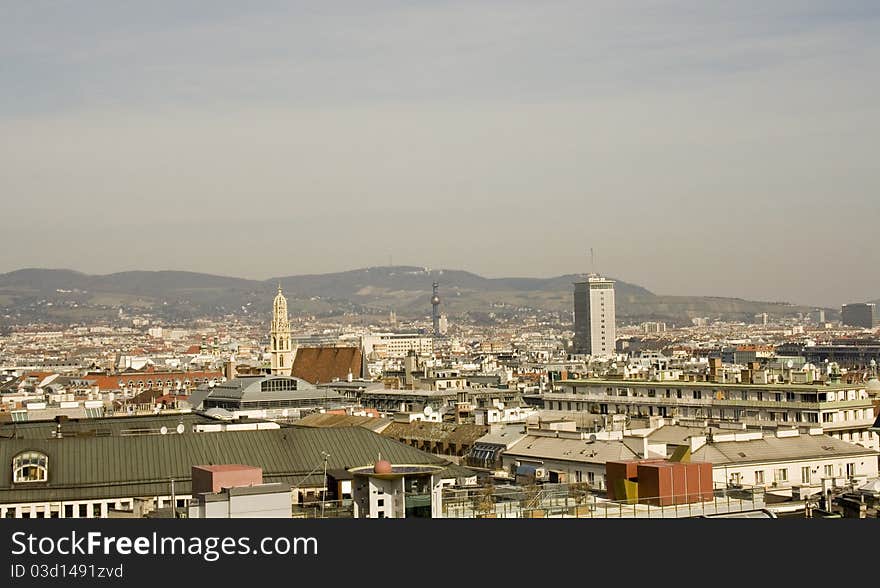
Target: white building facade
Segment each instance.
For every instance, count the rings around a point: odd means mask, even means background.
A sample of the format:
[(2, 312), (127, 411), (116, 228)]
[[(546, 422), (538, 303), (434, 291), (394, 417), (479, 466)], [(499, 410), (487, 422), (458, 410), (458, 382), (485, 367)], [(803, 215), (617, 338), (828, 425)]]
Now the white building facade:
[(614, 281), (591, 274), (585, 282), (575, 283), (574, 298), (574, 320), (575, 324), (574, 353), (607, 357), (615, 354), (616, 330), (616, 319)]

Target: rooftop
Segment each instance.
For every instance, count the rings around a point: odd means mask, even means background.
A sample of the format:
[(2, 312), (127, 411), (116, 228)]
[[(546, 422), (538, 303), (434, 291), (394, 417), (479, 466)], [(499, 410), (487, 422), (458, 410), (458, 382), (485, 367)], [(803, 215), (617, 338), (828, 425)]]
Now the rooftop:
[[(326, 452), (328, 469), (346, 469), (376, 462), (379, 455), (393, 463), (418, 465), (425, 464), (441, 466), (446, 470), (454, 465), (445, 460), (359, 427), (327, 428), (306, 428), (292, 427), (279, 429), (173, 435), (106, 437), (73, 437), (58, 439), (6, 439), (0, 445), (0, 482), (0, 503), (166, 495), (173, 477), (178, 495), (191, 493), (191, 469), (193, 465), (248, 464), (262, 469), (264, 482), (282, 482), (303, 487), (323, 486), (323, 475), (318, 466), (323, 464)], [(13, 483), (11, 464), (14, 456), (24, 451), (42, 452), (48, 457), (49, 482)], [(461, 477), (464, 469), (455, 465), (449, 477)]]
[(863, 388), (862, 385), (839, 383), (819, 382), (812, 384), (775, 383), (769, 384), (735, 383), (724, 383), (708, 381), (662, 380), (591, 378), (558, 380), (556, 384), (572, 384), (595, 385), (626, 387), (631, 386), (635, 387), (668, 388), (680, 387), (691, 388), (715, 388), (758, 389), (782, 391), (819, 391), (853, 389)]

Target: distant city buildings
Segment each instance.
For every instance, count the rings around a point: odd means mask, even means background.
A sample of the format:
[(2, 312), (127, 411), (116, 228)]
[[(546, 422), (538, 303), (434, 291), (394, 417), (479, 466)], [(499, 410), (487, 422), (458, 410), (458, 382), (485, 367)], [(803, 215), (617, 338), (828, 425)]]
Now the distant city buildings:
[(595, 356), (610, 356), (615, 353), (616, 331), (616, 318), (614, 288), (614, 281), (592, 274), (585, 281), (574, 283), (574, 353)]
[(667, 327), (665, 322), (643, 322), (644, 334), (653, 334), (666, 332)]
[(375, 353), (378, 358), (394, 358), (403, 359), (411, 351), (418, 355), (429, 356), (433, 354), (434, 346), (432, 337), (419, 334), (397, 333), (377, 333), (361, 337), (361, 345), (366, 356)]
[(446, 314), (441, 314), (438, 323), (438, 335), (447, 335), (448, 331), (449, 322), (448, 324), (448, 318)]
[(841, 309), (841, 321), (843, 325), (859, 327), (870, 329), (880, 326), (880, 316), (877, 311), (875, 303), (853, 303), (843, 305)]
[[(880, 480), (877, 476), (880, 342), (861, 328), (828, 321), (810, 306), (800, 313), (745, 311), (734, 317), (710, 313), (691, 322), (659, 310), (616, 321), (614, 281), (593, 274), (574, 285), (574, 312), (543, 313), (529, 307), (495, 304), (456, 315), (452, 330), (434, 282), (431, 317), (426, 316), (425, 298), (328, 310), (318, 297), (306, 302), (321, 311), (290, 314), (281, 288), (263, 295), (273, 299), (270, 329), (267, 303), (256, 303), (247, 321), (229, 315), (171, 322), (127, 308), (127, 323), (16, 326), (0, 335), (0, 458), (0, 517), (66, 517), (217, 516), (468, 517), (673, 517), (804, 512), (820, 501), (849, 500), (851, 515), (872, 517), (880, 503)], [(99, 481), (90, 460), (113, 465)], [(158, 455), (151, 463), (139, 463), (129, 455)], [(668, 485), (659, 474), (672, 473)]]

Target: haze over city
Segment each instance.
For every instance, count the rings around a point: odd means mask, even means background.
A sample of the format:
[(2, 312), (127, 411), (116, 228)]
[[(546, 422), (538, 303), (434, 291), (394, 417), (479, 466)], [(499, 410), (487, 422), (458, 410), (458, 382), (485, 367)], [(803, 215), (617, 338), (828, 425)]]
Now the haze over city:
[(860, 1), (696, 3), (526, 2), (496, 2), (387, 2), (369, 3), (177, 3), (12, 3), (0, 22), (0, 158), (0, 189), (4, 204), (6, 245), (0, 252), (0, 272), (26, 267), (64, 267), (97, 274), (132, 269), (181, 269), (253, 278), (338, 271), (392, 263), (468, 270), (486, 276), (551, 276), (591, 270), (588, 251), (595, 247), (600, 272), (666, 294), (728, 296), (829, 306), (880, 298), (876, 228), (880, 205), (874, 139), (880, 130), (876, 65), (880, 56), (877, 3)]

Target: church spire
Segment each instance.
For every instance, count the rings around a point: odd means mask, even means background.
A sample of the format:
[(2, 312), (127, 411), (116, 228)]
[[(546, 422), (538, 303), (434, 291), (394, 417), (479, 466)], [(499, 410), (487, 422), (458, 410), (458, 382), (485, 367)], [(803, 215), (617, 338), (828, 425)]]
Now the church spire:
[(291, 344), (290, 329), (287, 305), (287, 301), (282, 292), (280, 281), (278, 287), (278, 292), (273, 302), (273, 316), (271, 330), (271, 344), (270, 348), (271, 358), (271, 374), (276, 375), (290, 375), (293, 361), (293, 352)]

